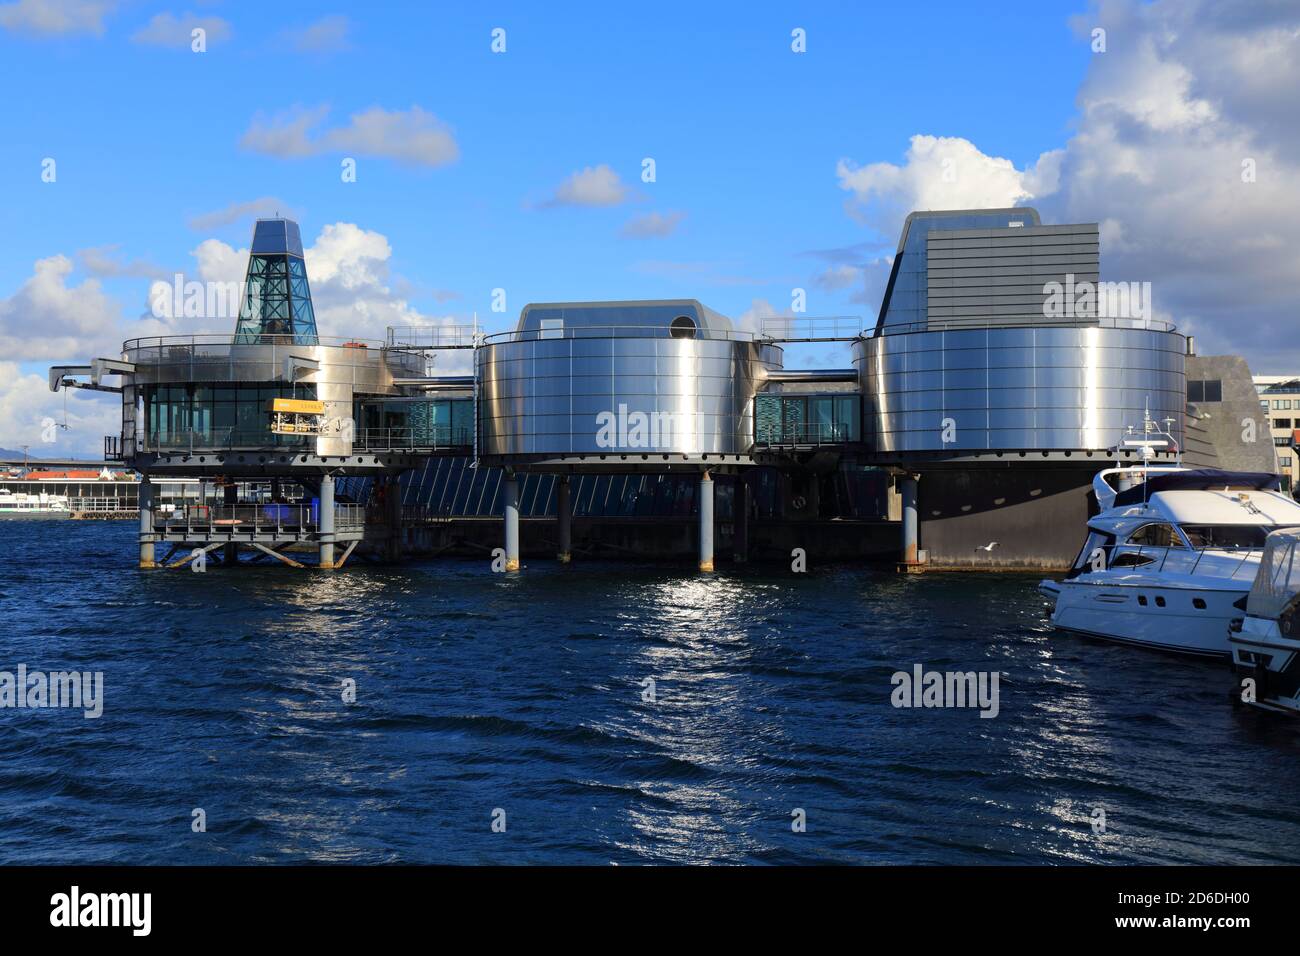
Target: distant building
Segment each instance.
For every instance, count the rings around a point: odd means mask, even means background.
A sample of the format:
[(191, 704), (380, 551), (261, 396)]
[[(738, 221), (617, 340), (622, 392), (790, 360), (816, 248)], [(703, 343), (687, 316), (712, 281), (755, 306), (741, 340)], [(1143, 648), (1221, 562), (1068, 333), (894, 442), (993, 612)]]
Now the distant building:
[(1297, 437), (1300, 433), (1300, 377), (1290, 376), (1265, 376), (1257, 375), (1252, 377), (1258, 392), (1261, 407), (1269, 420), (1278, 469), (1284, 480), (1284, 487), (1293, 492), (1300, 487), (1300, 460), (1296, 451)]

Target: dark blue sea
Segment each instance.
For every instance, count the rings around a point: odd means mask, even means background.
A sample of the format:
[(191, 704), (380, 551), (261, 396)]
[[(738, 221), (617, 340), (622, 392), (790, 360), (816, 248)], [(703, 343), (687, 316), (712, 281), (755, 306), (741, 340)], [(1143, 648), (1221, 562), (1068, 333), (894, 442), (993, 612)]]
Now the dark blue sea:
[[(71, 709), (0, 709), (0, 862), (171, 864), (301, 863), (614, 864), (665, 863), (1300, 863), (1300, 730), (1291, 723), (1232, 708), (1227, 667), (1088, 642), (1049, 631), (1032, 576), (906, 575), (864, 566), (813, 567), (804, 575), (757, 565), (703, 579), (684, 565), (533, 562), (517, 577), (491, 573), (488, 561), (438, 560), (328, 574), (270, 567), (142, 572), (135, 568), (133, 524), (61, 521), (0, 521), (0, 669), (103, 671), (105, 700), (98, 720)], [(1000, 671), (1000, 714), (986, 720), (973, 709), (893, 708), (891, 674), (922, 663), (927, 669)], [(356, 681), (356, 703), (343, 702), (344, 681)], [(207, 832), (193, 832), (194, 809), (203, 809)]]

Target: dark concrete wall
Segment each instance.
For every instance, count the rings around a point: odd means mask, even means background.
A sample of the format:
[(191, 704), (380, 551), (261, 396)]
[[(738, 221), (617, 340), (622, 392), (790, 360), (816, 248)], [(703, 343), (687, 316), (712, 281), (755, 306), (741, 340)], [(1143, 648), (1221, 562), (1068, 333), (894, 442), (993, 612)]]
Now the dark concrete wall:
[[(1092, 477), (1109, 463), (1104, 460), (1091, 459), (1085, 464), (1065, 466), (1036, 466), (1025, 464), (1000, 468), (934, 469), (923, 473), (919, 483), (920, 547), (928, 553), (929, 569), (1056, 570), (1070, 566), (1084, 540), (1090, 509), (1095, 509), (1090, 489)], [(992, 541), (999, 542), (992, 551), (978, 550)]]
[(1197, 403), (1188, 405), (1189, 433), (1204, 435), (1213, 446), (1213, 458), (1196, 454), (1198, 450), (1189, 440), (1185, 464), (1193, 466), (1211, 465), (1229, 470), (1277, 473), (1277, 465), (1268, 413), (1263, 410), (1247, 363), (1240, 356), (1188, 356), (1186, 360), (1186, 376), (1188, 380), (1219, 380), (1222, 384), (1222, 401)]

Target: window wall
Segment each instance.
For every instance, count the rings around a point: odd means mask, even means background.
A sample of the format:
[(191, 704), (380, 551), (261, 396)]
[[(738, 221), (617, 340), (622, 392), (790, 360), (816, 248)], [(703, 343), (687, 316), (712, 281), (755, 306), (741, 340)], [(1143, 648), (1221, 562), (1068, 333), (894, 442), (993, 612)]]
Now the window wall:
[(261, 385), (239, 386), (228, 383), (196, 384), (143, 386), (148, 447), (282, 447), (304, 445), (311, 436), (301, 435), (276, 435), (270, 432), (270, 401), (275, 398), (316, 399), (315, 385)]
[(861, 440), (859, 397), (856, 393), (814, 394), (773, 394), (759, 394), (755, 399), (755, 439), (760, 444), (811, 444), (841, 442), (856, 442)]

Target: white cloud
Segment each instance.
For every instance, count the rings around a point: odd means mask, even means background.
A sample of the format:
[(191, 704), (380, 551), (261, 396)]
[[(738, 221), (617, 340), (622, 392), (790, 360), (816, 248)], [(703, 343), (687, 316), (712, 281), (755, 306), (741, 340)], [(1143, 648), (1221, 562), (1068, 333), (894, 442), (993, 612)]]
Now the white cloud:
[(621, 204), (629, 198), (628, 190), (614, 170), (605, 163), (594, 167), (586, 167), (570, 175), (556, 190), (553, 196), (541, 205), (548, 207), (563, 206), (587, 206), (591, 207), (614, 206)]
[(13, 3), (0, 4), (0, 28), (30, 35), (49, 36), (82, 33), (102, 35), (104, 31), (104, 18), (118, 6), (116, 0), (19, 0)]
[(98, 277), (119, 277), (156, 278), (164, 274), (164, 270), (154, 264), (144, 260), (133, 260), (122, 257), (119, 244), (110, 244), (103, 246), (78, 250), (77, 257), (84, 269), (92, 275)]
[(287, 31), (286, 35), (292, 46), (300, 52), (311, 53), (337, 52), (348, 48), (348, 36), (351, 26), (349, 19), (341, 15), (328, 15), (307, 26)]
[(131, 40), (138, 44), (190, 49), (193, 37), (193, 29), (205, 30), (207, 44), (224, 41), (232, 35), (230, 22), (218, 17), (201, 17), (189, 12), (177, 16), (169, 12), (163, 12), (155, 15), (147, 24), (132, 35)]
[(393, 159), (403, 164), (436, 167), (454, 162), (459, 156), (459, 149), (450, 128), (435, 116), (417, 106), (405, 111), (389, 111), (377, 106), (351, 116), (347, 125), (323, 130), (319, 129), (330, 111), (327, 106), (321, 106), (310, 110), (296, 109), (272, 118), (256, 115), (241, 140), (241, 145), (251, 151), (281, 158), (300, 158), (330, 153)]
[(116, 325), (121, 314), (121, 306), (103, 291), (98, 279), (89, 278), (76, 285), (67, 283), (74, 269), (73, 261), (62, 254), (36, 261), (32, 274), (11, 297), (0, 299), (0, 355), (25, 361), (46, 360), (58, 361), (90, 351), (114, 356), (120, 349), (120, 339), (114, 343)]
[[(65, 422), (65, 396), (49, 391), (47, 376), (35, 373), (23, 374), (15, 362), (0, 362), (0, 447), (16, 449), (29, 444), (31, 456), (46, 458), (70, 457), (99, 459), (103, 456), (103, 436), (120, 434), (121, 408), (118, 396), (70, 389), (66, 398), (66, 429), (61, 427)], [(55, 428), (46, 427), (50, 422), (57, 423)]]
[(864, 274), (862, 268), (856, 265), (842, 264), (829, 266), (815, 277), (815, 283), (825, 291), (839, 291), (861, 283)]
[(902, 166), (883, 161), (862, 167), (841, 159), (836, 168), (841, 188), (854, 194), (849, 207), (858, 216), (875, 224), (898, 220), (909, 211), (920, 210), (1008, 207), (1055, 191), (1058, 186), (1060, 151), (1045, 152), (1034, 165), (1019, 171), (1009, 159), (985, 155), (971, 142), (961, 137), (939, 137), (919, 134), (912, 137)]
[[(1196, 0), (1180, 3), (1104, 0), (1073, 23), (1082, 43), (1098, 25), (1107, 31), (1107, 51), (1093, 55), (1077, 97), (1078, 113), (1064, 148), (1043, 153), (1034, 164), (1020, 170), (1009, 160), (985, 155), (967, 139), (914, 136), (904, 164), (879, 163), (860, 167), (841, 161), (837, 170), (840, 185), (852, 193), (851, 212), (895, 237), (908, 210), (1034, 204), (1047, 222), (1099, 222), (1103, 276), (1112, 281), (1152, 281), (1155, 308), (1198, 337), (1200, 352), (1243, 353), (1257, 373), (1292, 373), (1300, 369), (1295, 290), (1300, 284), (1300, 195), (1300, 124), (1294, 120), (1296, 91), (1300, 86), (1300, 9), (1293, 4), (1232, 5)], [(1243, 180), (1243, 163), (1254, 167), (1254, 182)]]
[(620, 237), (633, 239), (662, 238), (672, 234), (685, 216), (683, 212), (674, 211), (666, 214), (651, 212), (644, 215), (634, 217), (624, 224), (620, 232)]
[(207, 231), (247, 219), (280, 216), (294, 218), (296, 213), (288, 204), (274, 197), (267, 196), (244, 202), (233, 203), (221, 209), (195, 216), (188, 220), (188, 226), (195, 231)]

